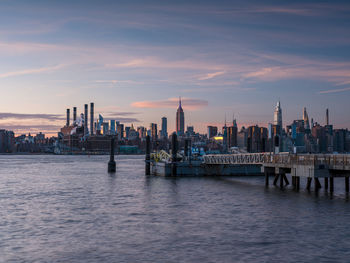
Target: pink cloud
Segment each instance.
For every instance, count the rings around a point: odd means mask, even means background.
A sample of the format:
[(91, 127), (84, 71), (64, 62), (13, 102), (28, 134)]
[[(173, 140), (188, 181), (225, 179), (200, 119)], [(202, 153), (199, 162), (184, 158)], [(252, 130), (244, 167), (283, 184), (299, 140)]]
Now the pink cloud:
[(203, 76), (198, 78), (198, 80), (206, 80), (211, 79), (224, 74), (227, 72), (224, 71), (218, 71), (220, 72), (209, 73)]
[[(178, 98), (170, 98), (166, 100), (156, 101), (146, 101), (134, 102), (130, 105), (133, 107), (140, 108), (177, 108), (178, 106)], [(182, 105), (184, 109), (193, 110), (197, 110), (204, 107), (208, 106), (208, 101), (204, 100), (187, 98), (182, 98)]]
[(336, 93), (348, 91), (350, 91), (350, 87), (346, 87), (348, 88), (338, 89), (333, 89), (321, 91), (318, 93), (322, 94), (335, 93)]
[(55, 66), (38, 68), (28, 69), (16, 71), (8, 72), (0, 74), (0, 78), (4, 78), (18, 76), (25, 75), (42, 73), (46, 72), (50, 72), (55, 71), (65, 66), (61, 64)]

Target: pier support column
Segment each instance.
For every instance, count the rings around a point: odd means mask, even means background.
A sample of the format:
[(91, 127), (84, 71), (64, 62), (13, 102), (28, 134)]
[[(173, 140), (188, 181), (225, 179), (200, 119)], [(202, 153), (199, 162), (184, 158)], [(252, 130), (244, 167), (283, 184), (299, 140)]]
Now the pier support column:
[(282, 189), (284, 187), (284, 183), (282, 182), (284, 182), (284, 178), (285, 174), (281, 173), (280, 172), (279, 178), (280, 176), (280, 188)]
[(267, 169), (265, 167), (264, 171), (265, 177), (265, 185), (266, 187), (269, 186), (269, 174)]
[(276, 186), (277, 185), (277, 181), (278, 181), (280, 175), (279, 174), (275, 174), (275, 176), (273, 184)]
[(171, 174), (172, 176), (176, 176), (177, 174), (177, 136), (175, 132), (172, 135), (172, 157)]
[(145, 168), (145, 175), (149, 175), (151, 174), (150, 163), (150, 156), (151, 148), (150, 141), (150, 137), (148, 134), (146, 137), (146, 150), (145, 163), (146, 161)]
[(345, 189), (346, 193), (349, 193), (349, 176), (346, 176), (345, 179)]
[(312, 178), (312, 177), (308, 177), (307, 180), (307, 184), (306, 188), (309, 192), (311, 188)]
[(300, 187), (300, 176), (296, 176), (296, 190), (299, 191)]
[(333, 193), (334, 191), (334, 178), (332, 177), (328, 178), (331, 180), (329, 180), (330, 184), (330, 192)]
[(289, 185), (289, 182), (287, 177), (285, 173), (283, 175), (284, 182), (285, 180), (286, 185)]
[(325, 177), (324, 180), (324, 186), (325, 190), (328, 190), (328, 177)]
[(296, 176), (293, 176), (292, 174), (292, 184), (294, 191), (296, 188)]
[(111, 173), (115, 173), (116, 171), (116, 163), (114, 159), (114, 138), (111, 139), (110, 152), (110, 159), (108, 163), (108, 172)]
[(318, 178), (314, 178), (314, 181), (315, 191), (318, 191), (321, 187), (321, 183), (320, 183)]

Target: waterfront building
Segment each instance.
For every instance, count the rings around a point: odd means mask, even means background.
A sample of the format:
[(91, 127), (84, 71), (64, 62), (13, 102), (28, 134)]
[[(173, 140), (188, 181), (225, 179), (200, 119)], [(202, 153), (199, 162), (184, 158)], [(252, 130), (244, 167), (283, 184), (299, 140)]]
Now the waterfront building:
[(157, 128), (157, 124), (153, 123), (152, 122), (150, 126), (151, 132), (151, 138), (152, 140), (156, 140), (158, 139)]
[(248, 127), (247, 136), (247, 151), (252, 153), (259, 152), (265, 152), (267, 148), (268, 144), (268, 132), (267, 128), (261, 127), (260, 128), (257, 124), (256, 126), (252, 126)]
[(2, 129), (4, 130), (0, 130), (0, 153), (10, 153), (14, 151), (14, 142), (15, 140), (13, 131), (9, 131)]
[(166, 117), (162, 117), (161, 121), (162, 120), (161, 128), (162, 126), (161, 131), (161, 137), (164, 138), (168, 138), (167, 125), (167, 119)]
[(129, 135), (131, 127), (125, 127), (125, 138), (128, 139), (129, 139)]
[(218, 129), (216, 126), (207, 126), (207, 132), (208, 130), (207, 134), (209, 140), (210, 139), (217, 135)]
[(103, 129), (103, 135), (105, 135), (109, 134), (109, 123), (107, 122), (103, 122), (103, 127), (102, 125)]
[(342, 153), (349, 152), (350, 150), (347, 144), (347, 138), (348, 130), (346, 129), (335, 129), (334, 132), (333, 142), (334, 150), (335, 152)]
[(124, 125), (119, 123), (117, 125), (117, 132), (118, 140), (122, 140), (124, 137)]
[(176, 132), (178, 136), (183, 136), (184, 134), (185, 121), (184, 118), (184, 112), (182, 108), (181, 102), (181, 98), (179, 98), (179, 106), (176, 113)]
[(237, 138), (238, 130), (237, 126), (235, 127), (236, 126), (232, 126), (227, 128), (227, 147), (229, 148), (233, 147), (237, 147)]
[(145, 127), (141, 126), (139, 126), (138, 128), (137, 126), (137, 131), (140, 139), (144, 139), (146, 137), (147, 133), (147, 129)]
[(116, 121), (114, 120), (110, 120), (110, 134), (114, 135), (115, 133), (116, 135)]

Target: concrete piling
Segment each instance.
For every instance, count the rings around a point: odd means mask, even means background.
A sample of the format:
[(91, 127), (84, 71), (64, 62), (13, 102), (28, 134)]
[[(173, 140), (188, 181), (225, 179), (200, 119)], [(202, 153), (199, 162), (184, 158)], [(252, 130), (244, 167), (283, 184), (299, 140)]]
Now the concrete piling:
[(115, 144), (114, 138), (111, 139), (110, 152), (110, 159), (108, 163), (108, 172), (111, 173), (115, 173), (116, 171), (116, 163), (114, 159), (114, 142)]

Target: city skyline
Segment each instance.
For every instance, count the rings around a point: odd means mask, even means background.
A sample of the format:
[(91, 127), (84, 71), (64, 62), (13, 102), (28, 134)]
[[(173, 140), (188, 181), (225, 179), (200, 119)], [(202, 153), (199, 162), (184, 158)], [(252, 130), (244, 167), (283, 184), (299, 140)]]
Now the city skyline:
[(262, 2), (258, 1), (221, 1), (214, 4), (206, 0), (200, 5), (190, 1), (174, 4), (158, 1), (126, 3), (122, 2), (101, 1), (98, 5), (92, 1), (75, 2), (61, 1), (46, 3), (35, 1), (28, 3), (24, 1), (5, 1), (0, 4), (0, 25), (1, 42), (0, 83), (3, 101), (0, 106), (0, 128), (13, 130), (18, 134), (33, 131), (54, 135), (65, 122), (65, 109), (78, 106), (78, 114), (84, 112), (84, 103), (94, 101), (97, 112), (102, 114), (106, 119), (115, 119), (130, 125), (149, 127), (149, 123), (157, 123), (159, 128), (162, 116), (168, 117), (168, 131), (175, 131), (175, 113), (180, 95), (186, 117), (186, 126), (194, 126), (196, 131), (206, 133), (208, 125), (223, 126), (225, 115), (235, 114), (239, 127), (257, 124), (264, 127), (273, 122), (273, 107), (279, 99), (283, 109), (283, 126), (289, 125), (294, 119), (302, 119), (303, 107), (307, 108), (309, 119), (324, 124), (326, 108), (330, 110), (330, 121), (336, 128), (350, 128), (349, 109), (350, 81), (349, 46), (350, 38), (348, 31), (350, 4), (345, 1), (323, 1), (316, 4), (311, 1)]

